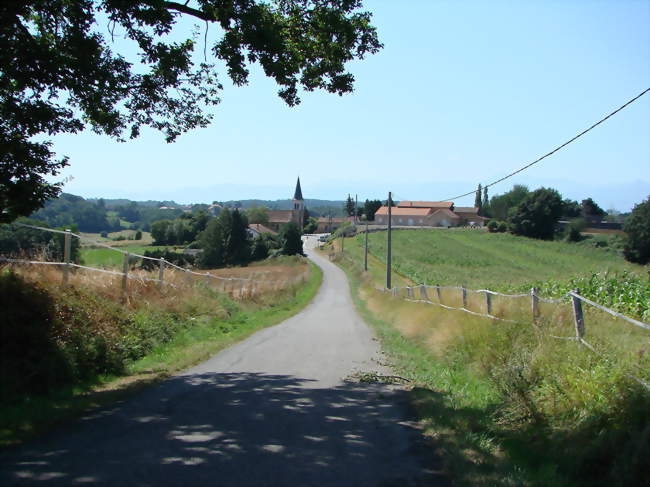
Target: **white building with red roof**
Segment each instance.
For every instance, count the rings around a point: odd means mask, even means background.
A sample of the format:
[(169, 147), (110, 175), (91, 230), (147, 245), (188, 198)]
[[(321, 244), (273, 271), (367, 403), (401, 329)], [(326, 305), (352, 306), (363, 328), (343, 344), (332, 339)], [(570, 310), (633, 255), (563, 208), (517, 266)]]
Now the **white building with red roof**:
[[(391, 224), (398, 226), (420, 226), (443, 227), (453, 227), (466, 225), (479, 226), (483, 226), (487, 218), (478, 215), (478, 208), (458, 207), (457, 209), (452, 202), (416, 201), (401, 201), (395, 206), (391, 208)], [(377, 211), (374, 218), (376, 224), (388, 224), (388, 206), (382, 206)]]

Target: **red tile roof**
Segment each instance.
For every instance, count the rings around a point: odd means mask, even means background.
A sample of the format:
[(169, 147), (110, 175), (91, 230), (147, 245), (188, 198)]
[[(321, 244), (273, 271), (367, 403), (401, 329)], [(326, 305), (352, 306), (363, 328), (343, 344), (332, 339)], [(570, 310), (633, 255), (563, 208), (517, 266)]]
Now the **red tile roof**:
[(293, 214), (292, 210), (270, 210), (266, 213), (268, 213), (268, 218), (269, 222), (274, 223), (287, 223), (292, 221), (292, 214)]
[(442, 214), (452, 219), (460, 219), (460, 217), (450, 210), (445, 208), (441, 209), (439, 209), (433, 212), (433, 216), (434, 215)]
[(446, 208), (450, 209), (453, 208), (453, 202), (446, 202), (424, 201), (400, 201), (397, 207), (420, 208)]
[[(391, 215), (402, 216), (415, 216), (420, 217), (429, 215), (432, 211), (432, 208), (413, 208), (409, 207), (405, 208), (397, 207), (393, 207), (391, 210)], [(376, 211), (375, 216), (380, 215), (378, 216), (388, 215), (388, 206), (382, 206)]]
[(277, 236), (277, 232), (276, 232), (261, 224), (249, 224), (249, 228), (259, 233), (270, 233)]
[(479, 210), (477, 207), (455, 207), (454, 210), (455, 213), (470, 213), (477, 214)]

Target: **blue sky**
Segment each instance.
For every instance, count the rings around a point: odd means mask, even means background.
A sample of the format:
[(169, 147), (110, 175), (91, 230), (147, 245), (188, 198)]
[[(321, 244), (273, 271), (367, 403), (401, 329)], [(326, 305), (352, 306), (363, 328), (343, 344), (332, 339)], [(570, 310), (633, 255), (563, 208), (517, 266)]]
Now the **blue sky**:
[[(212, 126), (182, 136), (175, 144), (166, 144), (160, 134), (146, 131), (140, 139), (123, 144), (89, 133), (55, 138), (55, 150), (70, 157), (71, 164), (57, 179), (72, 176), (64, 191), (89, 197), (173, 200), (185, 202), (256, 198), (271, 199), (291, 197), (296, 176), (301, 178), (303, 193), (308, 198), (343, 199), (350, 193), (361, 199), (383, 197), (392, 190), (398, 199), (446, 199), (492, 181), (533, 160), (568, 139), (650, 86), (650, 1), (461, 2), (366, 0), (363, 8), (372, 12), (384, 48), (379, 54), (349, 65), (356, 78), (355, 93), (341, 97), (324, 93), (303, 93), (300, 106), (289, 109), (276, 95), (277, 87), (254, 69), (249, 86), (237, 88), (226, 84)], [(492, 195), (507, 191), (515, 183), (556, 188), (566, 197), (577, 199), (592, 197), (603, 207), (627, 210), (650, 194), (650, 93), (562, 151), (521, 174), (490, 189)], [(471, 205), (473, 197), (457, 200), (458, 205)]]

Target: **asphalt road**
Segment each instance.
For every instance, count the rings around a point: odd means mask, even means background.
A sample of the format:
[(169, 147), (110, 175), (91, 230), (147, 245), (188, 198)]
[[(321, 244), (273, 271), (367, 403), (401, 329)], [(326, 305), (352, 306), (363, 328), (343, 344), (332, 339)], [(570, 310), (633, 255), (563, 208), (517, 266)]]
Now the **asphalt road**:
[(383, 384), (361, 384), (346, 379), (356, 372), (390, 373), (383, 365), (377, 341), (353, 308), (345, 275), (335, 266), (310, 250), (316, 239), (309, 239), (305, 246), (310, 257), (324, 270), (323, 286), (312, 303), (297, 315), (276, 326), (261, 331), (203, 363), (114, 407), (96, 411), (79, 421), (41, 439), (0, 455), (0, 485), (108, 485), (163, 486), (170, 485), (205, 486), (412, 486), (448, 484), (433, 469), (430, 448), (423, 446), (419, 432), (409, 420), (404, 390)]

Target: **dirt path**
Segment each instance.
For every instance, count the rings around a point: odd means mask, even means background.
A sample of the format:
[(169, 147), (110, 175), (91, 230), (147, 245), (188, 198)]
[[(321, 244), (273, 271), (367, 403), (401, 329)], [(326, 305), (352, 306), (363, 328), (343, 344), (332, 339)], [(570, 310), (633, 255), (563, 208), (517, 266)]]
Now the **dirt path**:
[(83, 485), (338, 486), (398, 486), (447, 484), (424, 466), (431, 461), (419, 443), (419, 433), (407, 422), (403, 391), (379, 384), (360, 384), (344, 380), (355, 372), (384, 372), (378, 344), (353, 307), (345, 275), (337, 267), (308, 249), (315, 244), (314, 238), (306, 243), (307, 252), (324, 271), (323, 286), (313, 302), (299, 314), (272, 328), (265, 329), (207, 361), (117, 406), (94, 413), (65, 430), (0, 456), (0, 485)]

